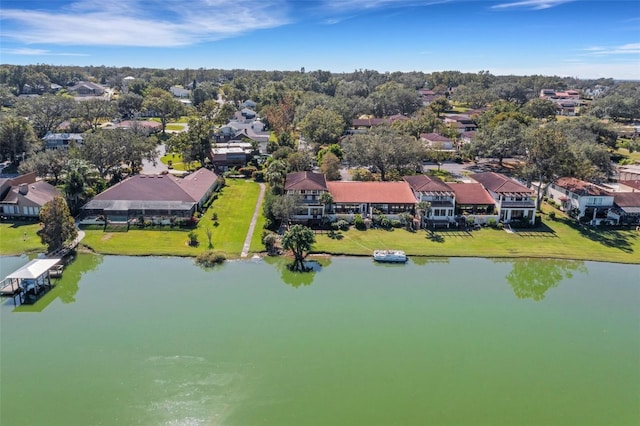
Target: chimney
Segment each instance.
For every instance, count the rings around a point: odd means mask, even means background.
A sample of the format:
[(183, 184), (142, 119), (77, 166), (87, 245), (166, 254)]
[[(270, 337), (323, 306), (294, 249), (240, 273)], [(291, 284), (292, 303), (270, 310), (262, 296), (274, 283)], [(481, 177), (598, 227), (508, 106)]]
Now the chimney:
[(19, 185), (19, 192), (21, 195), (25, 195), (28, 193), (29, 187), (28, 189), (28, 184), (24, 183)]

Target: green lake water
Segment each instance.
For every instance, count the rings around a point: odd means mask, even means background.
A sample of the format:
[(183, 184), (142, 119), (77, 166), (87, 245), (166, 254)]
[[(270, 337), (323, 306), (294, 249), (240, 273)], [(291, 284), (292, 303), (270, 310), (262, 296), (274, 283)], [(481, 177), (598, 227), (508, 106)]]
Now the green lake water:
[[(54, 288), (35, 304), (15, 307), (9, 298), (0, 305), (0, 425), (26, 425), (581, 425), (640, 425), (640, 266), (559, 260), (413, 259), (407, 265), (378, 265), (366, 258), (325, 258), (313, 273), (291, 274), (281, 259), (234, 261), (208, 271), (197, 267), (191, 259), (79, 255)], [(0, 271), (3, 277), (28, 261), (26, 257), (0, 257)]]

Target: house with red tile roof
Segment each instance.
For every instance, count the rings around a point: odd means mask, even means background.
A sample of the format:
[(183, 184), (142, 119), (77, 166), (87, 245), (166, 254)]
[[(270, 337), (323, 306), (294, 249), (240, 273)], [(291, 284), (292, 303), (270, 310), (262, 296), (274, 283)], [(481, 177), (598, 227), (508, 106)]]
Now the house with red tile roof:
[(295, 222), (311, 222), (321, 220), (324, 214), (326, 206), (321, 199), (322, 194), (328, 192), (327, 183), (324, 174), (306, 171), (290, 173), (286, 176), (284, 189), (286, 195), (298, 197), (299, 201), (297, 205), (295, 214), (290, 219)]
[(547, 190), (547, 194), (548, 198), (557, 202), (560, 204), (560, 209), (570, 214), (580, 220), (584, 218), (591, 221), (592, 224), (597, 224), (602, 220), (606, 219), (609, 209), (613, 207), (614, 201), (614, 197), (612, 193), (597, 185), (571, 177), (563, 177), (550, 184)]
[(455, 215), (473, 219), (475, 224), (487, 224), (490, 219), (497, 221), (499, 220), (499, 216), (497, 212), (495, 201), (491, 195), (486, 191), (482, 184), (478, 183), (446, 183), (454, 192), (456, 201), (455, 210)]
[(505, 223), (509, 223), (513, 221), (525, 221), (532, 225), (535, 224), (535, 220), (536, 204), (534, 198), (535, 194), (534, 191), (506, 176), (495, 172), (484, 172), (470, 175), (470, 178), (481, 184), (487, 191), (493, 199), (497, 208), (499, 215), (499, 219)]
[(46, 203), (61, 195), (60, 191), (46, 181), (36, 181), (36, 173), (29, 173), (13, 178), (8, 178), (0, 179), (0, 216), (10, 218), (18, 218), (37, 219), (41, 209)]
[(436, 177), (421, 174), (421, 175), (406, 176), (402, 179), (408, 183), (418, 203), (423, 202), (429, 203), (430, 209), (422, 219), (422, 226), (433, 227), (440, 225), (448, 225), (455, 223), (455, 206), (456, 202), (455, 193), (448, 184)]
[(333, 198), (332, 210), (336, 215), (347, 214), (345, 215), (360, 214), (364, 217), (369, 217), (374, 214), (383, 214), (392, 218), (397, 218), (400, 214), (407, 213), (413, 214), (415, 210), (416, 199), (407, 181), (393, 182), (371, 182), (349, 181), (328, 181), (327, 186)]
[(213, 172), (204, 167), (182, 178), (177, 177), (170, 174), (148, 175), (141, 174), (132, 176), (120, 182), (97, 195), (81, 209), (81, 223), (95, 223), (95, 219), (100, 216), (106, 221), (117, 222), (126, 222), (143, 217), (145, 221), (166, 224), (178, 218), (190, 218), (201, 209), (219, 185), (218, 176)]

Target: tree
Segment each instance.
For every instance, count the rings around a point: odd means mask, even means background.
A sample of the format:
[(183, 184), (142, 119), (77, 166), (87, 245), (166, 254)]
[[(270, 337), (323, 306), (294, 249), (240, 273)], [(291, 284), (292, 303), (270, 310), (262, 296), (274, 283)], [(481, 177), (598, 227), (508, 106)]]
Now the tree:
[(295, 264), (299, 266), (300, 269), (303, 269), (303, 261), (315, 242), (315, 236), (313, 232), (310, 228), (299, 224), (295, 224), (288, 229), (284, 234), (282, 238), (282, 247), (286, 250), (291, 250), (295, 259)]
[(152, 88), (145, 97), (143, 104), (143, 108), (149, 113), (152, 114), (160, 119), (163, 134), (165, 133), (166, 125), (169, 120), (173, 118), (175, 119), (179, 118), (183, 110), (182, 103), (176, 99), (168, 92), (160, 88)]
[(284, 193), (284, 186), (288, 169), (288, 163), (284, 160), (280, 159), (278, 160), (274, 160), (269, 163), (266, 170), (265, 177), (266, 181), (270, 184), (272, 193), (276, 195), (280, 195)]
[(95, 131), (100, 125), (101, 121), (112, 119), (116, 113), (116, 107), (111, 101), (101, 98), (92, 98), (94, 99), (89, 99), (78, 102), (76, 109), (76, 116), (81, 119), (84, 123)]
[(328, 153), (334, 154), (339, 160), (342, 160), (344, 156), (344, 153), (341, 146), (337, 144), (330, 144), (332, 145), (322, 147), (318, 152), (316, 156), (317, 162), (318, 164), (322, 164), (322, 160), (324, 155)]
[(95, 167), (102, 178), (106, 178), (108, 174), (112, 173), (116, 168), (120, 166), (123, 160), (130, 133), (124, 129), (114, 129), (102, 130), (85, 136), (83, 145), (78, 150), (79, 158), (87, 161)]
[(422, 144), (412, 137), (401, 135), (388, 126), (381, 125), (375, 127), (366, 133), (349, 136), (343, 142), (343, 148), (347, 159), (351, 164), (366, 167), (373, 166), (380, 174), (381, 179), (385, 180), (388, 172), (394, 170), (399, 172), (406, 169), (414, 170), (421, 164), (423, 153)]
[(117, 103), (118, 112), (124, 117), (131, 119), (135, 117), (142, 111), (144, 98), (142, 96), (135, 93), (128, 93), (122, 95), (118, 98)]
[(210, 120), (205, 118), (201, 118), (196, 120), (190, 120), (187, 132), (183, 132), (175, 136), (170, 140), (169, 147), (171, 151), (180, 153), (186, 162), (197, 161), (203, 166), (211, 160), (212, 136), (215, 130), (215, 124)]
[(78, 233), (66, 202), (62, 196), (57, 196), (52, 200), (45, 204), (40, 211), (40, 219), (42, 226), (40, 233), (41, 240), (43, 244), (47, 245), (48, 253), (59, 249), (76, 238)]
[(54, 179), (54, 185), (57, 185), (69, 161), (69, 153), (65, 150), (58, 149), (54, 150), (47, 150), (38, 152), (30, 156), (19, 165), (19, 172), (22, 173), (36, 172), (36, 176), (45, 178), (51, 175)]
[(326, 109), (322, 107), (317, 107), (308, 113), (300, 123), (300, 130), (310, 141), (319, 145), (330, 144), (335, 143), (344, 132), (346, 125), (341, 115), (331, 110)]
[(440, 97), (435, 99), (429, 103), (428, 108), (434, 112), (438, 118), (442, 115), (441, 114), (451, 109), (451, 103), (444, 97)]
[(526, 134), (525, 142), (526, 150), (526, 162), (525, 169), (528, 173), (530, 182), (534, 176), (538, 179), (538, 186), (536, 208), (540, 210), (542, 187), (547, 187), (557, 175), (563, 175), (567, 165), (570, 161), (570, 153), (567, 146), (566, 140), (562, 134), (556, 130), (548, 127), (536, 127), (530, 129)]
[(331, 212), (332, 210), (332, 205), (334, 201), (333, 197), (331, 193), (327, 191), (325, 191), (320, 194), (319, 199), (320, 203), (322, 203), (324, 207), (325, 212)]
[(322, 161), (320, 165), (320, 169), (325, 176), (327, 180), (333, 181), (336, 180), (340, 180), (341, 177), (340, 170), (341, 163), (339, 158), (331, 152), (327, 152), (322, 158)]
[(554, 120), (558, 111), (557, 105), (553, 101), (546, 99), (536, 98), (529, 101), (523, 106), (522, 111), (526, 114), (534, 118), (539, 119), (543, 119)]
[(291, 172), (305, 171), (309, 171), (313, 169), (313, 157), (306, 151), (301, 151), (299, 150), (294, 152), (287, 156), (287, 161), (289, 165), (288, 169), (290, 173)]
[(34, 129), (38, 138), (44, 137), (48, 132), (55, 131), (61, 123), (71, 117), (75, 107), (75, 103), (73, 98), (65, 96), (56, 96), (47, 94), (41, 96), (30, 98), (21, 99), (17, 104), (17, 109), (20, 114), (28, 118)]
[(35, 149), (38, 141), (31, 126), (27, 120), (21, 117), (5, 116), (0, 119), (0, 159), (9, 159), (11, 162), (24, 153), (29, 153)]
[(501, 168), (503, 159), (510, 156), (523, 153), (522, 143), (525, 126), (516, 120), (509, 117), (507, 120), (501, 121), (494, 126), (490, 125), (482, 128), (477, 132), (477, 136), (475, 142), (479, 155), (489, 158), (497, 158)]

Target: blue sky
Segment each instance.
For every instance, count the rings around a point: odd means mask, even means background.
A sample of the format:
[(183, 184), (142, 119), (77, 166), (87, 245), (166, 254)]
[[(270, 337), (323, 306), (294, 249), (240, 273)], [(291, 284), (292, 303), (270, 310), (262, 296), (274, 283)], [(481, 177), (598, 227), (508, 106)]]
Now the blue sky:
[(488, 71), (495, 75), (528, 75), (537, 74), (593, 78), (640, 79), (640, 1), (536, 0), (474, 1), (450, 0), (266, 0), (252, 1), (230, 0), (1, 0), (0, 19), (0, 63), (13, 64), (96, 65), (162, 68), (204, 68), (268, 70), (325, 70), (340, 72), (368, 69), (380, 71), (420, 71), (427, 72), (451, 70), (466, 72)]

